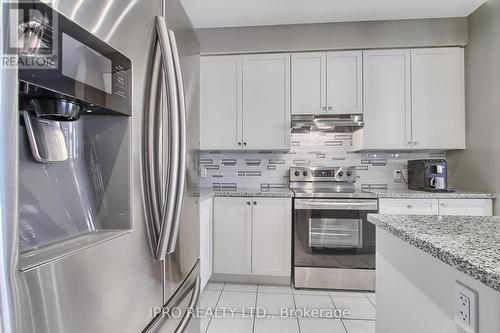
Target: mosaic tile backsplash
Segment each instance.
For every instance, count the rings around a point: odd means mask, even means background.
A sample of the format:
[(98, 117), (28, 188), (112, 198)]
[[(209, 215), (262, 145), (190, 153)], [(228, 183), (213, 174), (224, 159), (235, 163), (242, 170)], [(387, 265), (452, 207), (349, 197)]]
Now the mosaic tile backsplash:
[(362, 189), (387, 189), (392, 190), (405, 189), (406, 185), (400, 179), (394, 180), (394, 170), (403, 170), (406, 176), (406, 161), (410, 159), (431, 158), (446, 158), (446, 154), (442, 152), (369, 152), (357, 153), (352, 151), (352, 133), (299, 133), (291, 135), (291, 151), (282, 153), (270, 152), (200, 152), (201, 180), (199, 184), (203, 187), (211, 187), (215, 189), (254, 188), (283, 188), (289, 186), (288, 169), (294, 166), (356, 166), (357, 174), (356, 187)]

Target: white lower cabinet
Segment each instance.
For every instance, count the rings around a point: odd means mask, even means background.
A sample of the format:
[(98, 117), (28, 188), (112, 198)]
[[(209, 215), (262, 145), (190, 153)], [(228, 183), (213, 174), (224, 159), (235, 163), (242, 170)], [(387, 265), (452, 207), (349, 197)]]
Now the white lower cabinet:
[(492, 216), (492, 199), (379, 199), (379, 214), (403, 214), (426, 215), (459, 215), (482, 216)]
[(291, 198), (261, 198), (239, 197), (219, 197), (214, 199), (214, 274), (231, 274), (290, 277), (291, 273)]
[(252, 242), (252, 274), (258, 275), (281, 276), (289, 276), (291, 271), (291, 200), (279, 198), (259, 198), (253, 200), (253, 219)]
[(404, 214), (427, 215), (438, 215), (438, 204), (437, 200), (433, 199), (379, 199), (379, 214)]
[(203, 290), (212, 275), (213, 269), (213, 246), (212, 242), (213, 236), (213, 200), (211, 197), (200, 201), (200, 268), (201, 286)]
[(214, 242), (213, 246), (214, 256), (214, 273), (239, 274), (251, 274), (251, 233), (252, 231), (250, 198), (231, 197), (229, 198), (214, 198)]
[(481, 216), (492, 216), (493, 212), (493, 205), (491, 199), (439, 199), (439, 215), (458, 215)]

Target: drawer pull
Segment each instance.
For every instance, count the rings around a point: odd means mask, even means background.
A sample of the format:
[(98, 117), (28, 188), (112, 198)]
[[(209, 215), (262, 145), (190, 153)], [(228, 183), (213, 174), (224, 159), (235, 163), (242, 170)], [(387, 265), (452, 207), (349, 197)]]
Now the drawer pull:
[(406, 207), (409, 209), (412, 209), (414, 207), (410, 204), (409, 203)]

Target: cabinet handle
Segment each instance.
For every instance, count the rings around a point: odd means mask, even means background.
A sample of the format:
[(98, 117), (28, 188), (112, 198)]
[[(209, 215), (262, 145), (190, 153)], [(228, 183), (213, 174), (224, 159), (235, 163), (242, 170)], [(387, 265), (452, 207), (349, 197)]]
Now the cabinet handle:
[(330, 111), (334, 109), (333, 108), (332, 106), (328, 106), (328, 110)]
[(246, 146), (248, 144), (245, 142), (243, 142), (243, 145)]
[(328, 109), (325, 107), (321, 107), (321, 111), (325, 111)]
[(257, 202), (255, 201), (253, 201), (253, 205), (257, 205)]
[(251, 203), (250, 200), (249, 202), (248, 200), (247, 205), (249, 205), (250, 207)]
[(243, 144), (240, 142), (236, 143), (240, 146)]
[(418, 141), (413, 141), (413, 144), (416, 145), (418, 144)]
[(412, 209), (414, 207), (410, 204), (409, 203), (406, 207), (409, 209)]
[(412, 144), (412, 141), (408, 141), (407, 144), (410, 145)]

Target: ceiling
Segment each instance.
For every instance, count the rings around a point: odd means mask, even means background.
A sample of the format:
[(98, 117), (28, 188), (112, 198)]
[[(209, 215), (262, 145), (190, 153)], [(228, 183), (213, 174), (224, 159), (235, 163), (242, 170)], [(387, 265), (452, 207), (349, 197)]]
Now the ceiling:
[(252, 26), (287, 24), (363, 21), (405, 19), (459, 17), (467, 16), (488, 0), (181, 0), (192, 21), (196, 28)]

